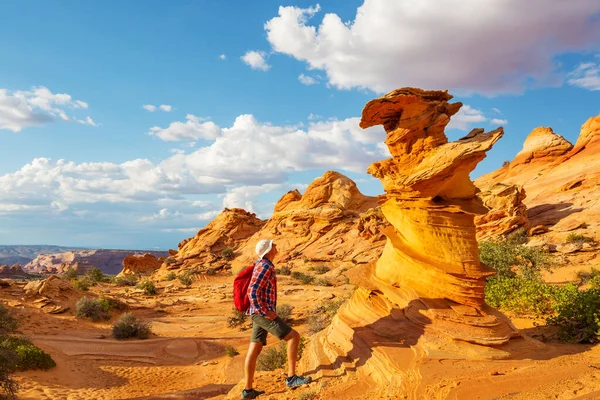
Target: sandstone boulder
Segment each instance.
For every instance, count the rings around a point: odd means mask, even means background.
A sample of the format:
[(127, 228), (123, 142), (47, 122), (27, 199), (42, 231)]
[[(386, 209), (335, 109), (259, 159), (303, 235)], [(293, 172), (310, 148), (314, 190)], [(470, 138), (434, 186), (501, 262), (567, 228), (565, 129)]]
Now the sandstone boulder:
[(504, 236), (520, 228), (528, 229), (527, 207), (522, 203), (526, 196), (524, 189), (516, 185), (506, 185), (501, 183), (497, 183), (488, 189), (477, 194), (484, 204), (489, 210), (486, 214), (475, 217), (475, 222), (477, 229), (477, 241), (486, 240), (495, 237)]
[(157, 257), (151, 254), (145, 253), (147, 254), (131, 254), (126, 256), (123, 260), (123, 270), (117, 276), (129, 275), (144, 276), (149, 276), (158, 269), (159, 269), (165, 259), (164, 257)]

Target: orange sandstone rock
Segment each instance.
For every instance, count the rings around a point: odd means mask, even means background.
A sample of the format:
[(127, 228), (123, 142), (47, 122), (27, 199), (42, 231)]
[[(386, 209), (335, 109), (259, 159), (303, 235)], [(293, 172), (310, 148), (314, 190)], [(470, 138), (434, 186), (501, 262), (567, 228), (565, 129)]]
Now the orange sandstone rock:
[(123, 270), (117, 275), (120, 276), (126, 275), (149, 276), (160, 267), (165, 258), (161, 257), (158, 258), (151, 254), (131, 254), (126, 256), (123, 260)]
[(516, 185), (507, 185), (498, 183), (487, 190), (479, 193), (477, 195), (489, 210), (486, 214), (474, 217), (477, 231), (477, 241), (486, 240), (493, 237), (503, 236), (520, 228), (528, 229), (529, 226), (527, 214), (527, 207), (522, 203), (526, 196), (524, 189)]

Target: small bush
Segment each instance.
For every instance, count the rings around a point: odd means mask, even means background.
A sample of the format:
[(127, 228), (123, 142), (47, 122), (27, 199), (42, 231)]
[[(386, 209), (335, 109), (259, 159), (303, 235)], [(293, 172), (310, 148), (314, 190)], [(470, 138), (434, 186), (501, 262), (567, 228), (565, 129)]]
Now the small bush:
[(328, 280), (324, 278), (317, 278), (316, 280), (315, 278), (314, 285), (317, 286), (323, 286), (327, 287), (332, 286), (332, 283)]
[(309, 284), (313, 282), (314, 278), (313, 276), (297, 271), (295, 271), (291, 273), (292, 278), (299, 280), (302, 284)]
[(316, 267), (315, 266), (314, 270), (316, 274), (321, 275), (326, 273), (330, 271), (329, 267), (328, 267), (324, 265), (320, 265)]
[(233, 315), (228, 318), (227, 321), (227, 326), (230, 328), (235, 328), (243, 326), (246, 322), (248, 318), (248, 316), (243, 312), (238, 311), (237, 309), (233, 309)]
[(228, 356), (231, 358), (236, 357), (234, 356), (239, 355), (239, 353), (233, 346), (227, 345), (225, 351), (227, 356)]
[(186, 271), (179, 275), (178, 279), (180, 283), (186, 287), (190, 287), (191, 286), (193, 282), (191, 273), (188, 271)]
[(316, 390), (308, 389), (310, 390), (305, 390), (301, 392), (296, 396), (295, 400), (314, 400), (318, 398), (318, 394)]
[(145, 295), (156, 295), (157, 291), (155, 286), (153, 282), (149, 280), (144, 280), (135, 287), (142, 290), (143, 290)]
[(13, 366), (14, 370), (22, 371), (31, 370), (46, 370), (54, 367), (56, 364), (49, 354), (40, 349), (28, 340), (24, 338), (16, 337), (6, 337), (0, 341), (0, 348), (13, 352), (16, 356)]
[(285, 322), (289, 324), (292, 318), (292, 314), (294, 307), (288, 304), (280, 304), (282, 305), (277, 305), (276, 314)]
[(277, 346), (270, 347), (263, 350), (257, 361), (257, 371), (273, 371), (284, 367), (286, 363), (287, 359), (287, 345), (285, 341), (280, 341)]
[(139, 320), (131, 313), (124, 313), (112, 327), (113, 336), (120, 340), (135, 337), (141, 339), (147, 339), (150, 334), (151, 323), (149, 322), (144, 323)]
[(84, 318), (89, 319), (93, 321), (97, 321), (108, 318), (107, 313), (108, 310), (104, 310), (105, 306), (102, 305), (99, 300), (91, 298), (86, 297), (82, 297), (77, 301), (75, 314), (77, 318)]
[(234, 258), (234, 250), (231, 248), (225, 248), (221, 253), (222, 257), (228, 260), (230, 260)]
[(292, 272), (289, 266), (287, 265), (283, 265), (276, 273), (283, 275), (290, 276)]
[(292, 258), (296, 258), (300, 256), (301, 254), (301, 252), (297, 251), (296, 251), (292, 253)]
[(544, 250), (537, 248), (524, 246), (523, 243), (527, 238), (519, 229), (505, 239), (497, 242), (489, 241), (479, 242), (479, 253), (481, 262), (495, 269), (499, 278), (511, 278), (519, 274), (527, 278), (533, 278), (539, 276), (541, 269), (548, 269), (554, 265), (552, 258)]
[(578, 271), (576, 275), (578, 280), (579, 280), (579, 285), (583, 285), (590, 282), (591, 281), (596, 278), (600, 278), (600, 270), (594, 267), (593, 267), (588, 271)]
[(128, 275), (118, 276), (114, 277), (112, 280), (113, 283), (118, 286), (135, 286), (138, 282), (139, 278), (135, 275), (131, 275), (127, 274)]
[(506, 160), (504, 161), (503, 161), (502, 165), (503, 169), (504, 167), (508, 167), (510, 165), (510, 161)]
[(18, 322), (10, 310), (2, 303), (0, 303), (0, 337), (10, 334), (15, 333), (18, 328)]
[(570, 296), (566, 297), (559, 302), (556, 307), (557, 314), (547, 318), (547, 322), (551, 325), (559, 326), (558, 336), (562, 341), (581, 343), (597, 343), (600, 338), (600, 290), (596, 289), (592, 289), (584, 291), (576, 291)]
[(83, 276), (71, 281), (74, 288), (83, 291), (88, 291), (90, 286), (95, 286), (96, 282), (92, 281), (89, 277), (85, 276)]
[(217, 273), (215, 269), (211, 268), (210, 268), (208, 269), (207, 269), (205, 273), (210, 276), (216, 275), (216, 273)]
[(76, 269), (72, 267), (69, 267), (62, 275), (63, 279), (70, 280), (76, 279), (78, 275), (78, 273)]
[(170, 272), (164, 277), (164, 281), (171, 281), (177, 278), (177, 276), (174, 272)]
[(581, 245), (585, 243), (589, 243), (591, 244), (596, 243), (594, 239), (588, 236), (583, 235), (581, 234), (571, 233), (567, 236), (566, 243), (572, 244), (576, 244)]
[(309, 334), (313, 334), (316, 333), (324, 329), (328, 326), (340, 307), (344, 303), (344, 299), (331, 299), (333, 300), (328, 300), (318, 305), (313, 310), (307, 321)]
[(10, 374), (16, 370), (17, 355), (13, 352), (0, 346), (0, 398), (5, 398), (11, 400), (15, 400), (17, 399), (16, 395), (19, 389), (19, 386), (17, 382), (10, 378)]
[(104, 274), (103, 273), (100, 269), (96, 268), (92, 268), (88, 275), (90, 279), (94, 282), (101, 282), (105, 280)]
[(590, 279), (589, 283), (591, 288), (594, 289), (600, 289), (600, 275), (597, 275)]
[(99, 304), (102, 311), (107, 313), (113, 309), (119, 310), (123, 310), (127, 308), (127, 304), (124, 303), (118, 300), (117, 300), (110, 298), (101, 298), (97, 300)]

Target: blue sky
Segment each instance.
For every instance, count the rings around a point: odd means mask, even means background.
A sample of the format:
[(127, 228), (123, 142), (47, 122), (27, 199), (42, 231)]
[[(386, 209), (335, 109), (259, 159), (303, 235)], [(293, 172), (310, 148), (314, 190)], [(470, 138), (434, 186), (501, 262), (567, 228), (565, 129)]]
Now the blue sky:
[(516, 155), (528, 133), (537, 126), (549, 126), (574, 143), (584, 120), (600, 112), (600, 3), (594, 0), (479, 1), (377, 0), (279, 3), (274, 1), (53, 1), (3, 2), (0, 8), (0, 145), (3, 150), (0, 166), (0, 244), (44, 244), (120, 248), (176, 248), (178, 241), (193, 235), (225, 207), (242, 207), (268, 218), (277, 199), (288, 190), (303, 189), (326, 170), (335, 169), (355, 179), (364, 194), (381, 194), (381, 184), (364, 173), (369, 163), (386, 157), (381, 128), (361, 129), (356, 125), (364, 103), (396, 87), (415, 86), (430, 89), (447, 89), (466, 105), (446, 132), (454, 140), (472, 128), (505, 126), (505, 135), (473, 173), (472, 178), (491, 171)]

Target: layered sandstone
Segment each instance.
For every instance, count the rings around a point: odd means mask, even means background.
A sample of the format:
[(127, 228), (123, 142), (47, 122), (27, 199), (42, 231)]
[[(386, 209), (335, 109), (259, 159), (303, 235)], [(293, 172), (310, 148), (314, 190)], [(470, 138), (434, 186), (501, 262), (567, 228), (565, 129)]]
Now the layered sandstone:
[[(531, 226), (544, 226), (550, 230), (545, 234), (546, 240), (557, 244), (564, 243), (569, 231), (577, 228), (579, 233), (600, 240), (600, 204), (597, 200), (600, 178), (600, 115), (589, 119), (582, 125), (579, 137), (574, 146), (567, 145), (564, 140), (556, 139), (556, 135), (547, 133), (547, 139), (538, 141), (549, 146), (545, 151), (542, 145), (538, 146), (535, 161), (527, 164), (520, 164), (520, 156), (515, 157), (508, 168), (503, 168), (481, 177), (475, 181), (476, 185), (484, 191), (500, 182), (509, 185), (519, 185), (525, 189), (527, 196), (524, 202), (528, 209), (528, 215)], [(524, 153), (528, 145), (524, 145), (524, 149), (519, 154)], [(537, 128), (530, 136), (541, 130)]]
[(157, 257), (151, 254), (145, 253), (147, 254), (128, 254), (123, 260), (123, 269), (118, 276), (128, 275), (145, 276), (149, 276), (157, 270), (159, 269), (166, 257)]
[(367, 171), (382, 181), (388, 198), (380, 209), (391, 225), (384, 230), (387, 240), (380, 258), (376, 262), (354, 271), (355, 282), (361, 287), (340, 310), (329, 328), (314, 337), (303, 364), (308, 373), (333, 374), (355, 372), (374, 389), (369, 395), (373, 398), (380, 394), (392, 396), (414, 392), (418, 373), (415, 369), (421, 357), (442, 358), (500, 358), (510, 356), (511, 338), (521, 336), (505, 317), (484, 303), (485, 278), (494, 274), (492, 269), (480, 263), (479, 258), (474, 217), (487, 211), (476, 196), (477, 190), (468, 176), (503, 133), (502, 128), (486, 133), (478, 129), (456, 142), (448, 142), (443, 129), (462, 104), (448, 102), (452, 97), (445, 91), (424, 91), (419, 89), (405, 88), (396, 90), (366, 104), (360, 126), (365, 128), (382, 123), (387, 133), (386, 143), (393, 157), (371, 165)]
[(15, 264), (11, 266), (5, 265), (0, 265), (0, 277), (6, 278), (21, 277), (26, 276), (27, 274), (22, 268), (20, 264)]
[(76, 269), (80, 274), (86, 273), (93, 268), (98, 268), (107, 274), (117, 274), (123, 269), (123, 259), (130, 254), (140, 254), (149, 253), (157, 257), (163, 257), (167, 255), (167, 252), (155, 251), (147, 252), (143, 252), (132, 250), (113, 250), (102, 249), (98, 250), (90, 250), (70, 251), (61, 253), (49, 254), (40, 254), (32, 261), (23, 267), (28, 272), (54, 274), (61, 274), (72, 268)]
[(25, 297), (34, 305), (40, 308), (43, 312), (51, 314), (58, 314), (66, 311), (73, 307), (76, 301), (82, 294), (78, 291), (67, 281), (59, 278), (53, 275), (45, 279), (31, 281), (24, 287)]
[[(205, 272), (209, 269), (216, 271), (230, 268), (230, 260), (246, 242), (253, 235), (264, 225), (264, 221), (257, 218), (255, 214), (238, 208), (226, 209), (204, 228), (199, 230), (195, 236), (185, 240), (180, 243), (177, 251), (170, 250), (168, 257), (164, 261), (161, 267), (157, 272), (158, 277), (172, 270), (184, 270), (192, 272)], [(227, 250), (232, 252), (230, 256), (223, 252)]]
[(486, 214), (476, 216), (475, 221), (478, 241), (504, 236), (520, 228), (529, 229), (529, 224), (527, 214), (527, 208), (522, 201), (526, 198), (525, 189), (516, 185), (508, 185), (501, 183), (497, 183), (488, 189), (477, 194), (484, 204), (489, 210)]

